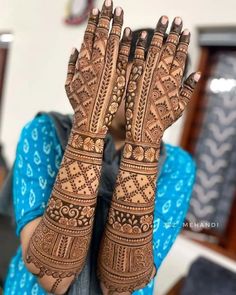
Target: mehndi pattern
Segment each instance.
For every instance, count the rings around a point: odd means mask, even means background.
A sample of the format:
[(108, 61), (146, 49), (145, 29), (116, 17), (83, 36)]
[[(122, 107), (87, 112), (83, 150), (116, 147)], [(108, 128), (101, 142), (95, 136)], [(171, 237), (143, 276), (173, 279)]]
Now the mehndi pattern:
[[(64, 278), (74, 278), (83, 268), (90, 242), (101, 170), (104, 142), (107, 130), (118, 108), (125, 90), (126, 80), (126, 73), (131, 37), (131, 29), (125, 29), (122, 40), (120, 38), (123, 22), (123, 12), (120, 8), (116, 8), (113, 16), (112, 1), (105, 1), (101, 13), (95, 8), (91, 13), (80, 53), (74, 48), (69, 61), (68, 72), (65, 89), (74, 111), (74, 121), (68, 144), (44, 215), (39, 225), (36, 229), (31, 239), (27, 255), (27, 264), (33, 263), (38, 270), (37, 276), (42, 277), (46, 275), (54, 278), (51, 293), (55, 291)], [(113, 20), (111, 31), (109, 24)]]
[(115, 190), (105, 232), (100, 250), (98, 273), (102, 282), (111, 294), (118, 292), (131, 292), (147, 285), (155, 272), (152, 249), (153, 219), (153, 214), (161, 139), (164, 131), (178, 119), (190, 99), (197, 79), (192, 74), (186, 81), (183, 87), (181, 86), (189, 41), (189, 31), (184, 31), (181, 35), (182, 27), (182, 22), (181, 18), (176, 18), (166, 42), (162, 42), (168, 25), (167, 17), (162, 17), (159, 21), (145, 60), (147, 33), (142, 32), (137, 45), (133, 64), (128, 83), (126, 97), (126, 140)]

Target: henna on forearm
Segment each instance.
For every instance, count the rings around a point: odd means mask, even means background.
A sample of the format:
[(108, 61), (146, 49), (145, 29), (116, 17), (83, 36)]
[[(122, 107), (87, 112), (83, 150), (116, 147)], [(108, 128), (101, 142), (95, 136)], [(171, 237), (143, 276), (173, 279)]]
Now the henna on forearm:
[(168, 17), (162, 17), (158, 24), (145, 61), (146, 33), (142, 33), (137, 45), (134, 61), (129, 79), (126, 96), (126, 140), (122, 159), (106, 227), (100, 249), (98, 274), (110, 294), (118, 292), (127, 294), (146, 286), (155, 273), (152, 239), (153, 231), (153, 216), (161, 138), (166, 129), (175, 122), (182, 113), (190, 98), (198, 78), (192, 75), (187, 79), (183, 88), (181, 86), (189, 41), (189, 33), (185, 30), (181, 35), (182, 23), (181, 18), (176, 18), (172, 26), (171, 31), (164, 45), (162, 41), (168, 25)]
[[(85, 262), (91, 238), (94, 215), (101, 170), (104, 142), (107, 131), (118, 108), (125, 90), (126, 82), (126, 74), (131, 38), (131, 30), (126, 28), (120, 43), (120, 38), (123, 22), (123, 12), (121, 8), (116, 8), (113, 17), (112, 8), (112, 2), (108, 0), (104, 3), (101, 13), (95, 9), (91, 13), (80, 53), (75, 48), (70, 56), (66, 85), (67, 95), (75, 112), (72, 130), (69, 140), (44, 216), (35, 231), (31, 239), (27, 255), (27, 263), (32, 264), (38, 269), (37, 275), (41, 277), (48, 276), (54, 278), (51, 291), (54, 293), (64, 278), (74, 277), (81, 272)], [(110, 20), (113, 19), (112, 27), (109, 34)]]
[(39, 225), (36, 229), (31, 240), (27, 255), (27, 263), (34, 263), (40, 271), (37, 276), (51, 275), (54, 278), (62, 279), (66, 277), (74, 276), (81, 271), (83, 266), (90, 241), (98, 187), (100, 176), (103, 146), (104, 142), (103, 138), (84, 136), (77, 132), (72, 130), (68, 145), (66, 149), (56, 181), (44, 215)]

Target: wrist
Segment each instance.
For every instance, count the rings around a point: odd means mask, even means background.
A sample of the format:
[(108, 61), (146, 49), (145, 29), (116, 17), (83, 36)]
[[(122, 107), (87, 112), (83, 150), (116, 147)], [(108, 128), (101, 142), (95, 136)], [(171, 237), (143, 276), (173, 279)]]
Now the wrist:
[(71, 131), (69, 138), (68, 144), (70, 148), (75, 150), (78, 152), (83, 152), (87, 154), (93, 154), (98, 157), (102, 157), (105, 141), (105, 135), (103, 134), (96, 134), (88, 132), (81, 131), (73, 125)]
[(153, 164), (155, 165), (158, 161), (160, 155), (161, 139), (160, 142), (153, 144), (146, 143), (140, 142), (135, 142), (125, 141), (125, 143), (123, 153), (123, 159), (136, 162), (145, 163), (149, 165)]

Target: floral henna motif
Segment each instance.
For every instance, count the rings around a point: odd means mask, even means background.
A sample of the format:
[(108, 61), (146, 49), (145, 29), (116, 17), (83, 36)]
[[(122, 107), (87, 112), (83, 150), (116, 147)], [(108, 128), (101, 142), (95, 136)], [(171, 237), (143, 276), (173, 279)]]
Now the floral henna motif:
[(127, 143), (124, 148), (123, 155), (123, 157), (127, 159), (131, 159), (139, 161), (149, 162), (153, 162), (157, 160), (159, 156), (159, 151), (152, 147), (145, 147), (139, 146), (132, 144)]
[[(91, 238), (97, 194), (101, 171), (104, 141), (108, 127), (111, 123), (124, 94), (126, 83), (126, 72), (131, 40), (131, 30), (127, 27), (120, 42), (120, 38), (123, 22), (123, 12), (121, 8), (116, 8), (113, 16), (112, 7), (112, 1), (107, 0), (104, 4), (101, 13), (95, 8), (91, 13), (80, 53), (74, 48), (69, 61), (67, 78), (65, 88), (75, 114), (71, 133), (65, 153), (45, 212), (41, 222), (32, 236), (27, 254), (27, 264), (33, 263), (39, 270), (38, 276), (42, 277), (46, 275), (55, 278), (51, 286), (54, 293), (64, 278), (72, 278), (81, 272), (85, 261)], [(110, 22), (113, 18), (112, 26), (110, 31)]]
[(100, 249), (99, 260), (99, 268), (98, 272), (102, 282), (110, 292), (132, 292), (147, 285), (151, 278), (154, 268), (152, 248), (153, 220), (154, 203), (155, 197), (160, 145), (164, 130), (176, 121), (182, 113), (191, 97), (195, 85), (199, 77), (192, 74), (186, 81), (183, 87), (181, 86), (190, 36), (187, 30), (181, 34), (182, 26), (181, 18), (176, 18), (166, 41), (163, 45), (163, 38), (168, 25), (168, 17), (161, 17), (157, 27), (145, 60), (146, 35), (144, 31), (137, 44), (133, 65), (129, 79), (126, 96), (126, 140), (119, 172), (117, 179), (108, 220)]

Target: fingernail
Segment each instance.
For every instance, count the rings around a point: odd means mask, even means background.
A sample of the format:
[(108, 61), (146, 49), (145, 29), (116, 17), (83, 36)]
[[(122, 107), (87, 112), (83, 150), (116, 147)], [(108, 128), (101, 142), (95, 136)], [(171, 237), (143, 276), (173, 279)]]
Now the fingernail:
[(147, 32), (145, 31), (144, 30), (141, 34), (141, 39), (145, 39), (147, 35)]
[(98, 15), (98, 8), (94, 8), (92, 11), (93, 16), (94, 15)]
[(161, 21), (162, 24), (165, 25), (166, 25), (168, 21), (168, 17), (166, 16), (162, 16)]
[(197, 83), (198, 82), (201, 76), (201, 72), (196, 72), (194, 75), (194, 79)]
[(72, 48), (71, 54), (72, 56), (75, 52), (76, 48)]
[(130, 28), (126, 28), (125, 31), (125, 36), (128, 37), (129, 37), (130, 33), (131, 33), (131, 29)]
[(186, 29), (183, 31), (183, 35), (189, 35), (190, 31), (187, 29)]
[(120, 16), (122, 12), (122, 8), (121, 7), (117, 7), (115, 10), (115, 14), (116, 16)]
[(106, 6), (109, 7), (111, 6), (111, 0), (106, 0), (105, 3)]
[(176, 17), (174, 21), (174, 22), (176, 25), (180, 25), (182, 23), (182, 19), (180, 17)]

